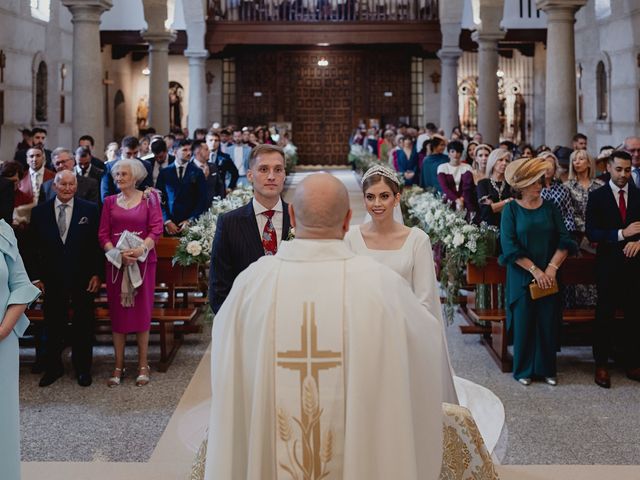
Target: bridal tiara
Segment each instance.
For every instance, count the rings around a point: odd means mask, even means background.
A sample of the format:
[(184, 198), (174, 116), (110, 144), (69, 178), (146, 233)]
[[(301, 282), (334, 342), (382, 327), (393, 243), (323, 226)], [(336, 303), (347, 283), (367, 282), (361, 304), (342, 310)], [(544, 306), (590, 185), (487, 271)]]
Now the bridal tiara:
[(374, 175), (380, 175), (385, 177), (391, 180), (400, 187), (400, 183), (395, 172), (388, 167), (381, 165), (375, 165), (367, 170), (363, 176), (361, 182), (363, 184), (370, 177)]

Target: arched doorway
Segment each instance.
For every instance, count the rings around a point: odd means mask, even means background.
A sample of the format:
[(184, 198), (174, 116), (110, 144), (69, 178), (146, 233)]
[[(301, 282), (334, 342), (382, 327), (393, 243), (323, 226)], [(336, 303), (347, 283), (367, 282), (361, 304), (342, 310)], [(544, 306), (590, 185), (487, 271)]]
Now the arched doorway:
[(119, 143), (126, 134), (126, 123), (125, 100), (124, 96), (121, 90), (118, 90), (114, 97), (114, 113), (113, 117), (114, 121), (113, 128), (113, 132), (114, 140)]

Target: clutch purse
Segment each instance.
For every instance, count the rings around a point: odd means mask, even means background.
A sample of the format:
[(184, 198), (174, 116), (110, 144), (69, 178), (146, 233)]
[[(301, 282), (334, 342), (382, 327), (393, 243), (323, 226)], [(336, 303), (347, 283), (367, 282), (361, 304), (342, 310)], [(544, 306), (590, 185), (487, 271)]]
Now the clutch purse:
[(551, 295), (555, 294), (559, 292), (559, 287), (556, 281), (553, 286), (549, 288), (544, 289), (538, 286), (535, 280), (529, 284), (530, 295), (533, 301)]

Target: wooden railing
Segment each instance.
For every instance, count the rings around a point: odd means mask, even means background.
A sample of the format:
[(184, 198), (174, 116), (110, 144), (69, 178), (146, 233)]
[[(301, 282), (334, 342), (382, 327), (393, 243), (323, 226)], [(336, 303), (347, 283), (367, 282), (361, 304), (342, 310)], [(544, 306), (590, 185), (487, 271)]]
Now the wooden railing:
[(438, 0), (208, 0), (208, 17), (217, 21), (239, 22), (263, 22), (270, 21), (293, 22), (379, 22), (408, 21), (421, 22), (438, 20)]

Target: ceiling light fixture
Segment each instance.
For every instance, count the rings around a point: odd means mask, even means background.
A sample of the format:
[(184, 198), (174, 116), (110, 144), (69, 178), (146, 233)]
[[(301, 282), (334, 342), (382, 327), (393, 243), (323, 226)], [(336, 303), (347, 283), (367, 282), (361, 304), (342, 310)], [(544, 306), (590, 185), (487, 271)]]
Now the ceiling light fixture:
[(323, 67), (327, 67), (329, 64), (328, 60), (324, 57), (322, 57), (317, 61), (318, 66)]
[(147, 76), (151, 73), (149, 68), (148, 66), (144, 68), (143, 67), (142, 74)]

